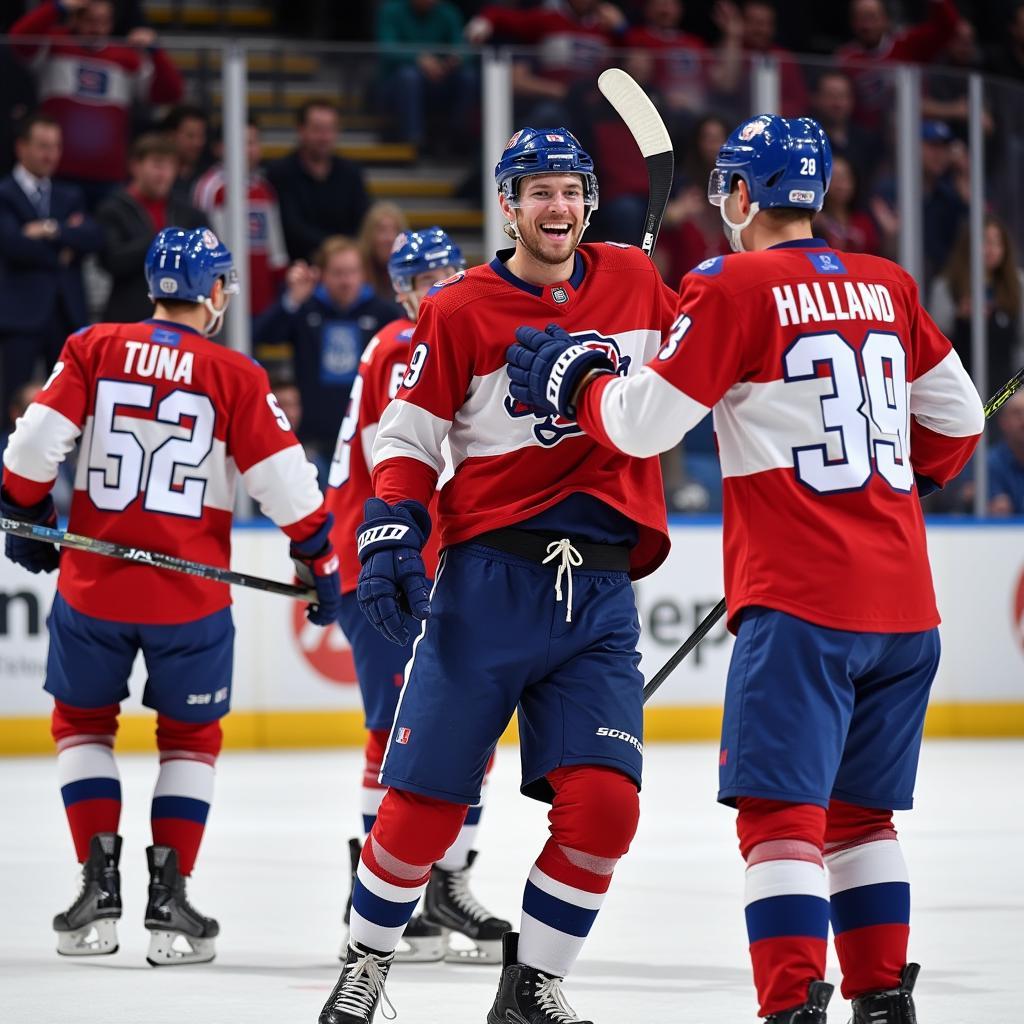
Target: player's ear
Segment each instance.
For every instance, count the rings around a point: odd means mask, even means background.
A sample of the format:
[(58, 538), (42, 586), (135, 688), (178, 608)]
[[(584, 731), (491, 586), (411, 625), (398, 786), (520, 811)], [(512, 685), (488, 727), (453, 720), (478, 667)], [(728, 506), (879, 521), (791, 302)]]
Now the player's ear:
[(219, 277), (214, 283), (211, 292), (210, 300), (215, 309), (221, 309), (224, 305), (226, 296), (225, 295), (223, 280)]

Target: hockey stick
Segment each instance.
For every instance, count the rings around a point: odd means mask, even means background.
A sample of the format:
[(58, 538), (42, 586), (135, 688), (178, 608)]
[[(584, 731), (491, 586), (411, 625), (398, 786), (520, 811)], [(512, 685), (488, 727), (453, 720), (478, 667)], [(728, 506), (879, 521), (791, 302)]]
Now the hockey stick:
[[(656, 674), (644, 688), (643, 693), (644, 704), (652, 696), (674, 670), (706, 636), (726, 612), (726, 602), (724, 597), (698, 625), (691, 635)], [(990, 418), (1024, 385), (1024, 366), (984, 405), (984, 414), (986, 419)]]
[(74, 534), (52, 527), (0, 517), (0, 530), (30, 539), (116, 558), (212, 580), (277, 594), (306, 602), (317, 602), (316, 590), (187, 560), (177, 557)]
[(652, 256), (669, 197), (674, 173), (674, 154), (670, 136), (655, 106), (640, 86), (630, 75), (618, 68), (612, 68), (603, 72), (598, 78), (598, 88), (620, 116), (633, 136), (645, 160), (649, 182), (649, 199), (640, 248), (646, 255)]

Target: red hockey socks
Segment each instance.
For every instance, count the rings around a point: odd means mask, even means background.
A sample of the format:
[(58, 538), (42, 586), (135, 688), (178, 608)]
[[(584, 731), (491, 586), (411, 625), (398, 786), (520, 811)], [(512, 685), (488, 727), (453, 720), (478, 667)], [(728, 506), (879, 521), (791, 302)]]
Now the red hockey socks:
[(62, 797), (78, 861), (82, 864), (88, 858), (90, 838), (97, 833), (118, 831), (121, 808), (121, 787), (113, 750), (118, 724), (119, 704), (95, 708), (76, 708), (56, 700), (51, 719), (51, 732), (57, 747), (57, 765)]
[(822, 853), (827, 812), (819, 806), (745, 797), (738, 800), (739, 813), (737, 823), (741, 851), (746, 861), (745, 912), (755, 982), (761, 1017), (804, 1004), (810, 982), (824, 978), (829, 920), (828, 891)]
[(910, 904), (909, 876), (892, 821), (892, 811), (859, 807), (833, 800), (828, 812), (825, 836), (825, 862), (828, 869), (832, 928), (843, 976), (842, 995), (849, 1000), (869, 992), (898, 988), (901, 971), (907, 962)]
[(151, 804), (151, 826), (154, 845), (173, 847), (177, 851), (180, 872), (187, 877), (192, 871), (204, 831), (213, 793), (215, 763), (223, 742), (220, 720), (204, 723), (181, 722), (158, 714), (156, 736), (160, 759), (160, 768)]
[(394, 950), (426, 887), (432, 866), (454, 842), (465, 817), (468, 807), (396, 789), (389, 789), (380, 805), (376, 822), (364, 845), (353, 884), (350, 929), (350, 940), (380, 953), (388, 953)]
[(634, 781), (614, 769), (592, 766), (559, 767), (547, 776), (555, 792), (549, 819), (550, 838), (531, 870), (524, 893), (518, 953), (520, 963), (563, 978), (574, 964), (603, 903), (617, 862), (628, 850), (636, 830), (639, 814), (638, 792)]

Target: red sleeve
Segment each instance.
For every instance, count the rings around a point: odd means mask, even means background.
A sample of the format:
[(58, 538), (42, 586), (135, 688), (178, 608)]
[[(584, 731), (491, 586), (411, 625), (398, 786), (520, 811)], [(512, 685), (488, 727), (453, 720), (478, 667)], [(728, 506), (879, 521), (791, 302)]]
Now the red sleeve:
[[(18, 19), (10, 28), (8, 33), (12, 36), (50, 36), (56, 34), (61, 25), (62, 19), (62, 12), (57, 2), (44, 2)], [(15, 47), (16, 52), (22, 57), (31, 58), (37, 50), (37, 45), (22, 45)]]
[(524, 43), (534, 43), (542, 41), (549, 32), (564, 27), (564, 19), (556, 13), (542, 9), (528, 9), (522, 10), (497, 7), (487, 7), (481, 12), (481, 16), (491, 24), (496, 32)]
[(908, 28), (895, 39), (889, 60), (895, 62), (904, 61), (927, 62), (940, 53), (952, 39), (960, 19), (959, 13), (953, 0), (932, 0), (929, 18), (925, 23)]
[(153, 63), (153, 75), (150, 87), (149, 102), (156, 104), (167, 104), (179, 102), (184, 92), (184, 85), (182, 77), (175, 63), (167, 53), (160, 49), (154, 48), (149, 52)]

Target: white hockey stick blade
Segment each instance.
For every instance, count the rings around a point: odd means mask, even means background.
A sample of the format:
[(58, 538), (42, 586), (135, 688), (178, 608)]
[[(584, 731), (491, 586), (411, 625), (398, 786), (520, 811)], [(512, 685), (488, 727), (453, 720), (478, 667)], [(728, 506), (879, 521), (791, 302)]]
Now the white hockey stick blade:
[(668, 132), (655, 106), (638, 83), (627, 73), (616, 67), (603, 72), (598, 79), (598, 88), (630, 129), (644, 158), (672, 151), (672, 143)]

